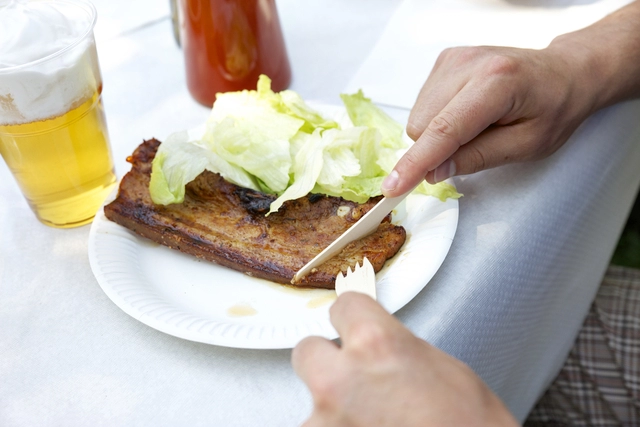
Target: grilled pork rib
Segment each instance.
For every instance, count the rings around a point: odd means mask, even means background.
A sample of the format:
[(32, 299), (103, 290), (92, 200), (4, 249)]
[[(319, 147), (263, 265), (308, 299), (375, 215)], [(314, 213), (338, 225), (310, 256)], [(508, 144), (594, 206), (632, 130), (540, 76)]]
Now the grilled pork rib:
[[(153, 203), (148, 191), (152, 161), (160, 142), (153, 139), (142, 143), (127, 160), (132, 164), (131, 170), (122, 179), (116, 199), (103, 209), (107, 218), (153, 241), (195, 256), (245, 273), (252, 276), (287, 284), (298, 270), (340, 235), (378, 202), (380, 198), (374, 198), (363, 204), (359, 204), (335, 197), (312, 195), (284, 203), (280, 210), (264, 217), (275, 197), (238, 186), (224, 180), (220, 175), (206, 171), (187, 185), (184, 203), (164, 206)], [(296, 285), (334, 289), (337, 273), (355, 265), (366, 256), (378, 272), (386, 261), (395, 255), (405, 241), (406, 233), (403, 227), (391, 224), (389, 215), (374, 233), (345, 247), (342, 252), (313, 271)]]

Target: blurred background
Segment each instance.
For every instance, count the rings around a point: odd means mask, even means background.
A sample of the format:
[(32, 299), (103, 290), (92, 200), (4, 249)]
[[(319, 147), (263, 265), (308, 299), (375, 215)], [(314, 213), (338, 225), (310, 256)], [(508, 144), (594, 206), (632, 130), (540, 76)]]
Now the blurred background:
[(636, 268), (640, 268), (640, 199), (636, 196), (636, 200), (623, 231), (619, 240), (611, 261), (612, 264)]

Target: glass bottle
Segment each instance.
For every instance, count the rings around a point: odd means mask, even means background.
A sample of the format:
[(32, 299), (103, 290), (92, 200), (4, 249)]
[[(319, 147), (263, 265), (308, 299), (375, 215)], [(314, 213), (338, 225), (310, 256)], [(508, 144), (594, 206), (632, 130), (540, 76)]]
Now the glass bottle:
[(291, 71), (275, 2), (274, 0), (179, 0), (180, 43), (184, 52), (188, 88), (192, 96), (201, 104), (212, 107), (217, 92), (236, 91), (246, 89), (255, 89), (259, 74), (266, 74), (272, 81), (272, 90), (279, 91), (287, 88), (291, 80)]

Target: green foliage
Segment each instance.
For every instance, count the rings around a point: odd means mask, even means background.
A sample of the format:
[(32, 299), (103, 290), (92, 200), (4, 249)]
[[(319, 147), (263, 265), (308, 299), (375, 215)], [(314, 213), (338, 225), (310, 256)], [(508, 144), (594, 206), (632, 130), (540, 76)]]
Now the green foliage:
[(640, 269), (640, 198), (637, 198), (629, 217), (620, 239), (615, 250), (611, 260), (612, 264)]

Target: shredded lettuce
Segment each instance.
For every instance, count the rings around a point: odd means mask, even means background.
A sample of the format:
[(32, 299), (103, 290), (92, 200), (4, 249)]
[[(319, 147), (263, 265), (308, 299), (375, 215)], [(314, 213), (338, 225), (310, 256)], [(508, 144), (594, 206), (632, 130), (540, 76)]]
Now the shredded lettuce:
[(457, 199), (463, 196), (462, 194), (457, 191), (456, 187), (449, 183), (445, 182), (440, 182), (432, 185), (424, 181), (413, 191), (415, 192), (435, 197), (444, 202), (445, 201), (450, 198), (453, 199)]
[(327, 131), (323, 136), (319, 128), (312, 134), (301, 134), (299, 137), (302, 143), (294, 158), (293, 175), (293, 182), (270, 206), (270, 210), (267, 214), (277, 211), (286, 200), (293, 200), (307, 195), (313, 188), (315, 183), (323, 168), (323, 151), (328, 142), (326, 137)]
[(154, 203), (165, 205), (184, 202), (185, 186), (205, 170), (219, 173), (229, 181), (237, 185), (259, 191), (260, 189), (254, 177), (241, 168), (230, 163), (218, 156), (207, 148), (202, 146), (199, 141), (190, 141), (187, 131), (182, 131), (170, 135), (160, 146), (152, 163), (152, 168), (149, 191)]
[[(277, 211), (284, 202), (302, 197), (311, 192), (337, 196), (361, 203), (381, 193), (381, 183), (394, 167), (399, 157), (398, 153), (407, 146), (402, 126), (375, 105), (359, 91), (355, 94), (341, 96), (351, 123), (338, 122), (314, 110), (296, 92), (289, 90), (273, 92), (270, 78), (263, 75), (258, 80), (257, 89), (217, 94), (203, 137), (191, 140), (186, 131), (171, 134), (160, 146), (153, 162), (150, 186), (151, 199), (158, 204), (180, 203), (184, 200), (185, 186), (205, 170), (221, 174), (225, 179), (238, 185), (278, 196), (271, 205), (269, 213)], [(444, 183), (433, 185), (422, 183), (416, 191), (444, 200), (461, 196), (452, 185)]]

